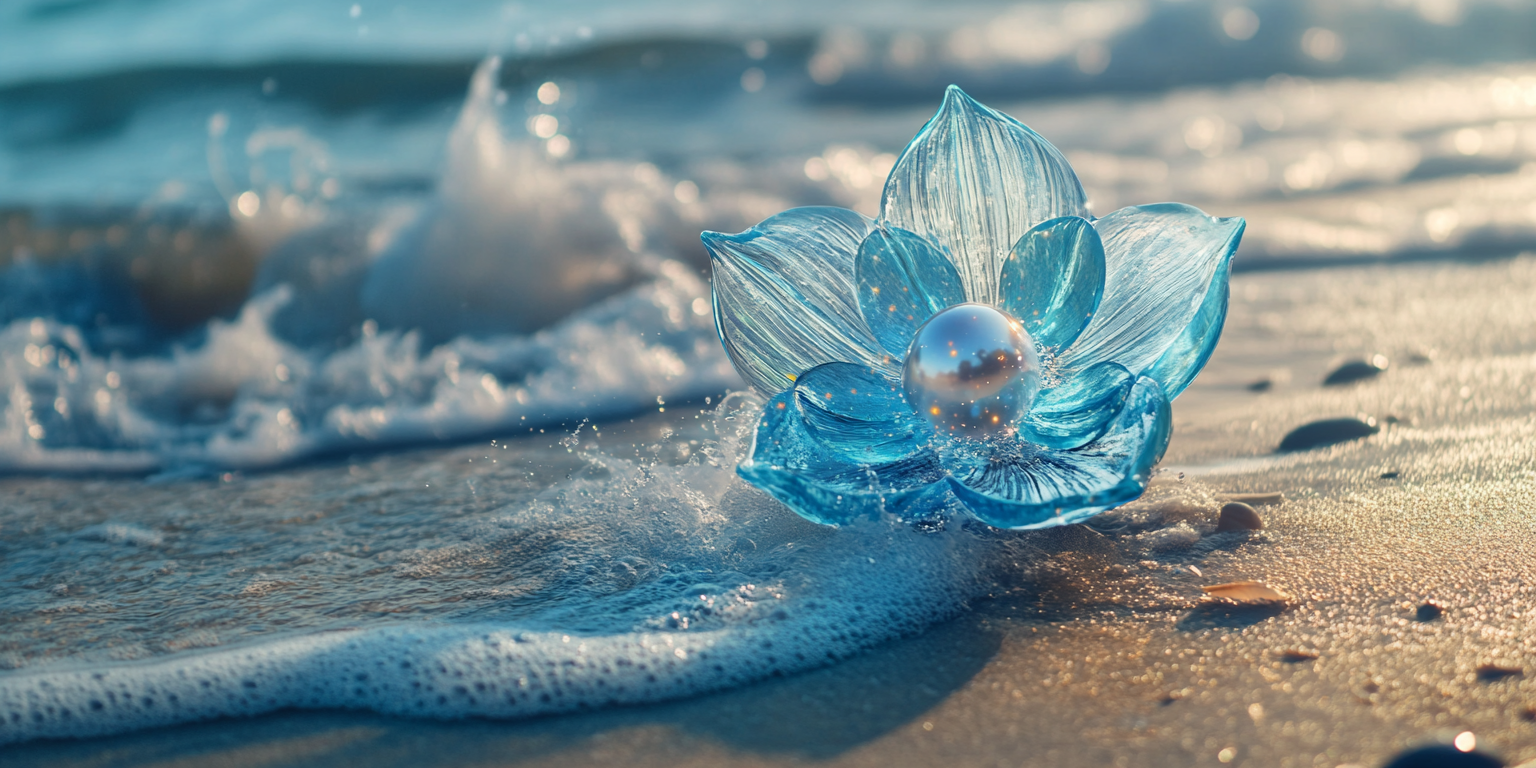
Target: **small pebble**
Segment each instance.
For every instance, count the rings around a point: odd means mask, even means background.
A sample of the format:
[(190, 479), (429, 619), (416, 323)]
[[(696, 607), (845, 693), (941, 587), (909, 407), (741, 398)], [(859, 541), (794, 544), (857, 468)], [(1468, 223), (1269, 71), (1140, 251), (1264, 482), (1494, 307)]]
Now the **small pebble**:
[(1374, 419), (1363, 420), (1356, 418), (1338, 418), (1311, 422), (1293, 430), (1283, 438), (1278, 448), (1280, 452), (1297, 451), (1337, 444), (1370, 436), (1381, 431)]
[(1265, 378), (1250, 383), (1246, 387), (1249, 391), (1259, 393), (1268, 391), (1273, 388), (1274, 383), (1271, 379)]
[(1441, 606), (1433, 602), (1425, 602), (1418, 606), (1415, 615), (1416, 620), (1422, 622), (1426, 622), (1434, 620), (1442, 616), (1444, 612)]
[(1261, 518), (1250, 505), (1239, 502), (1231, 502), (1224, 505), (1220, 511), (1215, 531), (1219, 533), (1260, 530), (1265, 528)]
[(1524, 673), (1521, 668), (1494, 664), (1483, 664), (1476, 669), (1476, 677), (1483, 682), (1493, 682), (1511, 677), (1523, 677)]
[(1287, 596), (1264, 583), (1255, 581), (1242, 581), (1202, 587), (1203, 591), (1212, 598), (1243, 605), (1273, 605), (1287, 602)]
[(1397, 471), (1390, 471), (1382, 473), (1379, 477), (1382, 479), (1398, 479), (1401, 474)]
[(1317, 652), (1308, 650), (1293, 649), (1285, 651), (1280, 654), (1280, 660), (1285, 663), (1294, 664), (1317, 659), (1321, 655)]
[(1386, 357), (1381, 355), (1375, 355), (1369, 360), (1360, 360), (1347, 362), (1334, 370), (1323, 381), (1323, 386), (1332, 386), (1345, 384), (1371, 378), (1379, 375), (1387, 369), (1388, 361)]
[(1503, 768), (1503, 762), (1483, 753), (1475, 751), (1464, 752), (1452, 746), (1444, 745), (1438, 745), (1415, 749), (1401, 753), (1383, 768)]

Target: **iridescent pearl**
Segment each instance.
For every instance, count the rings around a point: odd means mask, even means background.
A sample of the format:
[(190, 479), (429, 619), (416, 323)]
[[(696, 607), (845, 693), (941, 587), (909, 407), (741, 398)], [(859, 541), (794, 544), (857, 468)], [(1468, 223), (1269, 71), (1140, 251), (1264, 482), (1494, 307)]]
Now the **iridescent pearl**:
[(934, 315), (918, 330), (908, 350), (903, 374), (904, 394), (909, 404), (941, 431), (977, 435), (1009, 430), (1026, 414), (1040, 387), (1040, 362), (1033, 342), (1018, 320), (994, 307), (970, 303), (953, 306)]

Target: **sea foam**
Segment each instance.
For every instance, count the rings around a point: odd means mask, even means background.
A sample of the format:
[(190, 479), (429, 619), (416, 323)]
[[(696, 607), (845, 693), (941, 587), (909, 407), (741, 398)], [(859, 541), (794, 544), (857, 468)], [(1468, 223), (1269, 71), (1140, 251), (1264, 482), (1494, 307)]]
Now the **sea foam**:
[[(636, 175), (634, 164), (595, 162), (558, 165), (535, 145), (503, 138), (497, 116), (499, 59), (492, 57), (479, 67), (447, 147), (448, 160), (436, 194), (420, 207), (374, 217), (369, 225), (337, 214), (328, 219), (299, 201), (292, 210), (259, 202), (235, 216), (239, 230), (252, 242), (284, 242), (263, 263), (252, 295), (233, 319), (217, 319), (164, 351), (93, 350), (91, 329), (56, 318), (16, 319), (0, 331), (0, 387), (11, 395), (0, 432), (0, 468), (30, 471), (191, 473), (276, 466), (324, 453), (515, 431), (632, 413), (662, 400), (719, 394), (738, 381), (715, 337), (706, 283), (694, 266), (659, 254), (654, 242), (674, 237), (687, 210), (666, 193), (672, 184), (656, 170)], [(278, 190), (262, 198), (282, 202), (293, 197)]]
[(589, 579), (562, 589), (548, 606), (516, 620), (459, 624), (417, 621), (360, 629), (285, 636), (134, 661), (43, 664), (0, 676), (0, 742), (106, 734), (152, 726), (295, 707), (354, 708), (433, 718), (525, 716), (680, 697), (822, 665), (888, 639), (914, 632), (954, 612), (985, 589), (992, 567), (1020, 559), (1023, 537), (951, 526), (949, 531), (923, 533), (886, 519), (833, 530), (807, 523), (734, 478), (734, 464), (761, 405), (753, 396), (734, 396), (712, 416), (717, 433), (682, 465), (647, 464), (594, 454), (607, 476), (564, 483), (540, 499), (472, 525), (470, 546), (487, 546), (512, 531), (554, 530), (561, 547), (546, 576), (556, 583), (597, 567), (627, 573), (627, 587), (597, 586)]

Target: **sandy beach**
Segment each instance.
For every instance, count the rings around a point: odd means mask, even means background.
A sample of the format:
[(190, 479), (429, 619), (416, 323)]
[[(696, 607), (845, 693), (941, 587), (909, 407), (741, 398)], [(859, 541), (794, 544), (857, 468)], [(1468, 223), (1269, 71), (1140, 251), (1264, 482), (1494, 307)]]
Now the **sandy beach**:
[[(1536, 758), (1536, 599), (1530, 579), (1536, 520), (1536, 257), (1243, 273), (1234, 277), (1228, 328), (1209, 367), (1175, 406), (1176, 434), (1153, 487), (1142, 500), (1085, 525), (1035, 535), (1035, 555), (995, 574), (994, 588), (945, 622), (821, 669), (680, 701), (518, 721), (401, 719), (360, 712), (293, 710), (88, 740), (31, 742), (4, 746), (5, 766), (489, 766), (493, 765), (842, 766), (1378, 766), (1402, 748), (1474, 734), (1476, 746), (1514, 764)], [(1274, 451), (1286, 433), (1311, 420), (1356, 416), (1372, 418), (1382, 429), (1372, 437), (1290, 454)], [(1214, 533), (1216, 508), (1233, 493), (1282, 493), (1284, 502), (1257, 504), (1263, 531)], [(1285, 606), (1229, 606), (1207, 600), (1200, 587), (1243, 580), (1261, 581), (1288, 596)], [(1389, 360), (1384, 373), (1353, 384), (1323, 387), (1324, 376), (1342, 363), (1378, 355)], [(25, 504), (61, 504), (73, 485), (31, 483)], [(614, 427), (602, 451), (636, 437)], [(8, 478), (0, 489), (10, 499), (25, 481)], [(346, 473), (344, 464), (305, 471)]]

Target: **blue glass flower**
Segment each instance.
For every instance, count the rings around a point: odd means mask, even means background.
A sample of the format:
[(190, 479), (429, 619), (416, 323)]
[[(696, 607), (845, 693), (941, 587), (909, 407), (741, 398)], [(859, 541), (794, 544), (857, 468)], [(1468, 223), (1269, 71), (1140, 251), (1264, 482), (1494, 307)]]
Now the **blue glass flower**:
[(740, 234), (703, 233), (713, 266), (714, 314), (720, 338), (741, 377), (769, 398), (739, 475), (811, 520), (832, 525), (887, 513), (914, 520), (941, 518), (961, 507), (997, 528), (1037, 528), (1074, 523), (1140, 496), (1172, 433), (1169, 403), (1203, 368), (1221, 332), (1228, 301), (1229, 264), (1245, 225), (1241, 219), (1219, 219), (1175, 203), (1128, 207), (1096, 220), (1089, 215), (1082, 187), (1060, 151), (1026, 127), (950, 86), (941, 108), (901, 154), (885, 184), (878, 221), (839, 207), (807, 207), (785, 211)]

